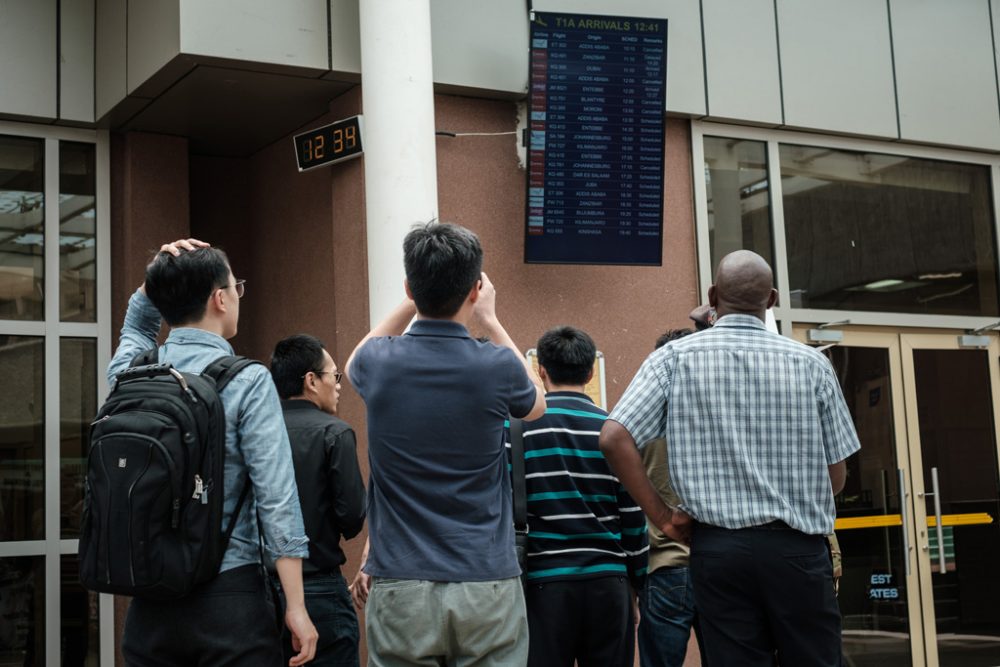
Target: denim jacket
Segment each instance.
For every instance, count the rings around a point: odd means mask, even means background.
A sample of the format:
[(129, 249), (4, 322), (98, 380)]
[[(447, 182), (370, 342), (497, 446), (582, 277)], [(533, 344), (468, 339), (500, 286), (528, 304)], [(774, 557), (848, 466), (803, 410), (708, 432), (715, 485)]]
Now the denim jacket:
[[(285, 557), (308, 558), (308, 550), (294, 473), (291, 451), (278, 396), (269, 373), (263, 366), (253, 365), (238, 374), (222, 392), (221, 399), (226, 416), (223, 527), (228, 524), (249, 474), (253, 480), (252, 489), (240, 513), (220, 568), (220, 572), (244, 565), (259, 563), (258, 530), (255, 512), (259, 512), (267, 549), (272, 558)], [(159, 360), (185, 372), (200, 373), (216, 358), (234, 353), (231, 345), (219, 335), (197, 328), (179, 327), (172, 329), (159, 353)], [(158, 310), (142, 292), (138, 291), (130, 297), (118, 348), (108, 368), (109, 383), (140, 353), (155, 346), (161, 320)]]

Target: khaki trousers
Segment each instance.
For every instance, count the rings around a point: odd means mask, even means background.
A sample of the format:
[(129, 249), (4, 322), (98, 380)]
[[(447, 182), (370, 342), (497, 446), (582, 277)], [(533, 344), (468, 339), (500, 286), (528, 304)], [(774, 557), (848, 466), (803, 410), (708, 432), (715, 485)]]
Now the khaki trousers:
[(528, 653), (528, 633), (525, 602), (520, 579), (516, 578), (481, 582), (439, 582), (375, 578), (366, 607), (366, 628), (370, 667), (520, 667), (526, 664)]

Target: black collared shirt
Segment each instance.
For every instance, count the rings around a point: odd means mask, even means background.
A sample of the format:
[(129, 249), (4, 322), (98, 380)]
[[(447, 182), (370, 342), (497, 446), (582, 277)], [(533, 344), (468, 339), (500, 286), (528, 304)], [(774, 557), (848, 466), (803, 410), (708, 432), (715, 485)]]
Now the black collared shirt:
[(303, 562), (303, 572), (310, 573), (334, 571), (347, 561), (339, 543), (342, 536), (348, 539), (358, 534), (363, 526), (366, 513), (365, 489), (357, 461), (355, 433), (346, 422), (323, 411), (308, 400), (283, 400), (282, 409), (292, 450), (296, 481), (306, 534), (309, 538), (309, 558)]

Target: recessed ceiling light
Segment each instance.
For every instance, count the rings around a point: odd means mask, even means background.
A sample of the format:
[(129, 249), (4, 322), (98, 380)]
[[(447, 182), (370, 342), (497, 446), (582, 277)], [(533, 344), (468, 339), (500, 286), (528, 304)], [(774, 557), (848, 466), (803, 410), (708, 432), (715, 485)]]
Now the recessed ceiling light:
[(877, 290), (889, 288), (903, 284), (904, 280), (894, 279), (883, 279), (866, 284), (863, 288), (867, 290)]
[(852, 287), (844, 288), (845, 291), (856, 292), (875, 292), (879, 293), (903, 291), (927, 285), (929, 283), (912, 280), (889, 279), (884, 279), (869, 283)]

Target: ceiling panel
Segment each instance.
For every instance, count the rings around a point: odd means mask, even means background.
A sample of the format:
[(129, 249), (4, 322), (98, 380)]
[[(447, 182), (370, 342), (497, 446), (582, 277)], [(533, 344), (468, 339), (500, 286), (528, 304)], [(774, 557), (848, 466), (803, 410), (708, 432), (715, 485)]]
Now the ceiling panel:
[(121, 129), (189, 137), (192, 154), (239, 157), (250, 155), (328, 111), (329, 102), (356, 84), (329, 80), (250, 71), (212, 66), (198, 65), (125, 124)]

